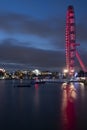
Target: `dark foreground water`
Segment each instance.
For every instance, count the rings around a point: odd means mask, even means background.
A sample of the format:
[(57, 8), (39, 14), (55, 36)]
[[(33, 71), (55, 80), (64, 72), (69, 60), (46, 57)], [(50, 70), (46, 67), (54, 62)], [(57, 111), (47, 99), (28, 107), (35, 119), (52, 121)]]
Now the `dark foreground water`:
[(82, 84), (77, 84), (77, 83), (69, 85), (57, 83), (50, 83), (42, 84), (38, 85), (38, 84), (33, 85), (30, 87), (17, 87), (17, 85), (22, 84), (28, 84), (28, 81), (23, 81), (15, 80), (17, 81), (11, 80), (0, 80), (0, 130), (87, 130), (87, 87)]

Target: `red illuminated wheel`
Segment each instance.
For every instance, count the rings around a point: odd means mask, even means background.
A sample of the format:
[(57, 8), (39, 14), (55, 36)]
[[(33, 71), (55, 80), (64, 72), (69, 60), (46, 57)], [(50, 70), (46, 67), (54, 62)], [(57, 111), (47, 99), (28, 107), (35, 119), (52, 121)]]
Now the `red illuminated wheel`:
[(68, 6), (66, 20), (66, 67), (69, 73), (69, 75), (73, 75), (75, 70), (75, 59), (76, 45), (76, 36), (75, 21), (74, 10), (73, 6)]

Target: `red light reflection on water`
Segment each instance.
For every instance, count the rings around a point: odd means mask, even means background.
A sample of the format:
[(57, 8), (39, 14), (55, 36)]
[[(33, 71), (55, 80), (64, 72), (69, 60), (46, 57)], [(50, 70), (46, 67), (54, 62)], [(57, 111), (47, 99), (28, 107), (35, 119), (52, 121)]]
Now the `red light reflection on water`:
[(73, 85), (68, 85), (70, 84), (64, 85), (63, 83), (62, 90), (62, 100), (61, 113), (62, 111), (61, 119), (62, 123), (61, 121), (62, 125), (62, 130), (76, 130), (76, 116), (75, 105), (75, 101), (77, 94), (76, 96), (76, 91)]
[(39, 89), (39, 85), (36, 83), (34, 87), (35, 87), (35, 100), (34, 98), (35, 102), (35, 106), (36, 110), (38, 110), (39, 100), (39, 94), (38, 93)]
[(38, 87), (39, 87), (37, 83), (35, 85), (35, 90), (38, 91)]

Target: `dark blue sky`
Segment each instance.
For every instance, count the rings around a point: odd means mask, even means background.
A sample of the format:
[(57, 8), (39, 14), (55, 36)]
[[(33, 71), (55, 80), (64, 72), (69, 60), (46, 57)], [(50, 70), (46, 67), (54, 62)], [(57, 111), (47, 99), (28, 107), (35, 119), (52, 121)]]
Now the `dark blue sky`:
[(68, 5), (72, 5), (74, 6), (76, 21), (76, 36), (77, 43), (80, 43), (80, 47), (78, 49), (81, 54), (81, 56), (86, 65), (87, 65), (86, 57), (87, 49), (87, 45), (86, 47), (87, 41), (87, 9), (86, 4), (87, 6), (87, 1), (85, 0), (84, 1), (80, 0), (79, 1), (73, 0), (0, 0), (0, 63), (1, 67), (3, 67), (7, 69), (15, 68), (17, 69), (21, 68), (28, 69), (34, 67), (32, 68), (49, 69), (56, 69), (56, 70), (60, 69), (65, 66), (65, 33), (66, 17), (66, 13)]

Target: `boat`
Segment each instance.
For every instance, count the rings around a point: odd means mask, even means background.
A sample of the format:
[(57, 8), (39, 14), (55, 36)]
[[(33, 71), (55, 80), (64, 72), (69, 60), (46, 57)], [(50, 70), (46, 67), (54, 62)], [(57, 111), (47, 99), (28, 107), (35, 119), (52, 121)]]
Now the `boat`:
[(31, 85), (38, 84), (43, 84), (47, 82), (42, 79), (34, 79), (33, 80), (32, 79), (30, 83)]

